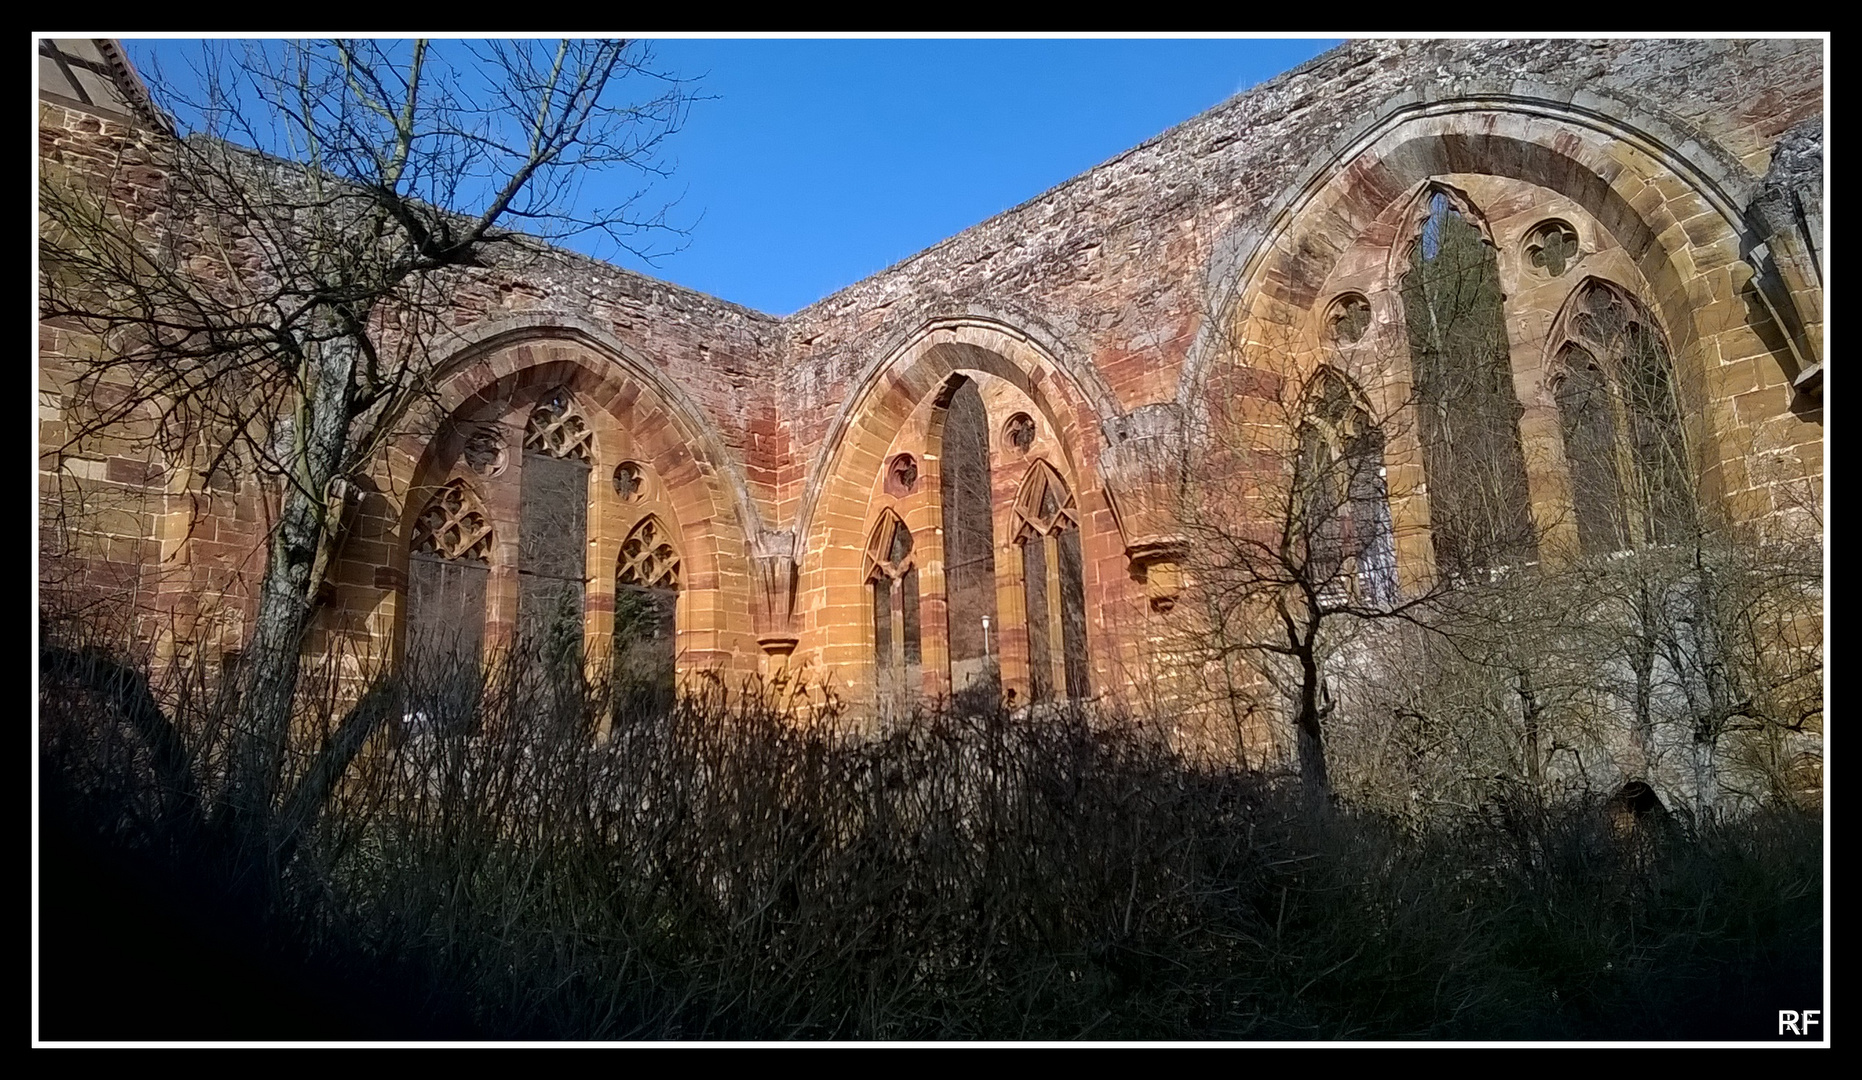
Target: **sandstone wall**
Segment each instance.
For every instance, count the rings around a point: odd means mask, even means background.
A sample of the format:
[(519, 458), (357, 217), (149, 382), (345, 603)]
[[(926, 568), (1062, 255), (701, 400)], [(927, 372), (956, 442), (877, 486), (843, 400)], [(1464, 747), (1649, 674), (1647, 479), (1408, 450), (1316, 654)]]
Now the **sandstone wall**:
[[(1211, 382), (1242, 266), (1300, 203), (1336, 178), (1314, 172), (1394, 100), (1552, 97), (1577, 115), (1589, 110), (1676, 149), (1741, 209), (1757, 194), (1781, 133), (1823, 115), (1823, 43), (1772, 38), (1758, 41), (1561, 41), (1353, 42), (1241, 95), (1027, 202), (781, 320), (564, 251), (498, 259), (461, 279), (438, 351), (460, 358), (459, 386), (484, 387), (491, 340), (506, 378), (528, 363), (589, 363), (618, 351), (643, 379), (692, 407), (684, 429), (719, 446), (696, 466), (715, 494), (703, 514), (736, 515), (720, 535), (705, 641), (691, 650), (713, 662), (766, 638), (760, 671), (787, 651), (858, 688), (871, 649), (857, 569), (883, 460), (928, 427), (920, 408), (959, 372), (987, 373), (990, 399), (1042, 413), (1042, 439), (1081, 500), (1097, 684), (1138, 682), (1168, 611), (1130, 549), (1141, 539), (1140, 492), (1109, 492), (1116, 443), (1166, 430), (1208, 393), (1271, 398), (1287, 373), (1227, 367)], [(155, 448), (152, 417), (73, 446), (69, 360), (105, 351), (71, 325), (42, 326), (39, 401), (42, 522), (70, 526), (54, 544), (59, 578), (174, 619), (219, 604), (217, 639), (232, 647), (263, 560), (268, 497), (256, 477), (210, 483), (196, 462), (168, 462)], [(1786, 485), (1821, 473), (1821, 405), (1796, 396), (1772, 342), (1723, 286), (1699, 335), (1697, 395), (1719, 434), (1765, 428), (1763, 443), (1733, 438), (1712, 466), (1714, 490), (1748, 518), (1779, 510)], [(373, 571), (404, 557), (409, 489), (428, 451), (416, 445), (385, 464), (333, 597), (331, 622), (356, 642), (395, 635), (396, 577)], [(163, 178), (148, 134), (70, 105), (40, 101), (39, 159), (51, 172), (112, 179), (127, 200), (158, 200)], [(1241, 301), (1286, 306), (1324, 282), (1299, 282), (1304, 267), (1336, 264), (1322, 239)], [(1700, 240), (1723, 265), (1743, 257), (1749, 239), (1729, 232)], [(1786, 273), (1791, 297), (1821, 291)], [(190, 623), (174, 622), (173, 641), (201, 637)], [(1016, 495), (1005, 473), (997, 516)], [(1674, 286), (1676, 304), (1708, 295)]]

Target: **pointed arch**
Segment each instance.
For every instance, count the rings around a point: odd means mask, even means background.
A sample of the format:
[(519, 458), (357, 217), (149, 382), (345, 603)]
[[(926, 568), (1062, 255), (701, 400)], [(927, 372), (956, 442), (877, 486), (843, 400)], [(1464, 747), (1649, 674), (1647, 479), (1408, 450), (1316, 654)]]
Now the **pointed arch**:
[(1429, 500), (1431, 533), (1437, 567), (1455, 578), (1537, 559), (1537, 548), (1531, 518), (1524, 452), (1518, 423), (1523, 411), (1514, 383), (1498, 264), (1491, 240), (1456, 205), (1447, 186), (1431, 183), (1423, 186), (1425, 209), (1409, 249), (1408, 266), (1400, 285)]
[(682, 561), (674, 543), (675, 533), (654, 514), (648, 514), (633, 527), (621, 545), (617, 568), (617, 582), (632, 587), (677, 591), (680, 586)]
[(431, 555), (442, 560), (464, 560), (482, 563), (488, 561), (492, 540), (492, 530), (486, 519), (480, 499), (465, 480), (456, 478), (443, 485), (427, 503), (416, 519), (410, 546), (414, 554)]
[(1495, 247), (1493, 231), (1484, 212), (1465, 191), (1438, 179), (1430, 179), (1416, 191), (1401, 219), (1400, 242), (1391, 247), (1386, 281), (1399, 281), (1420, 261), (1433, 262), (1437, 257), (1444, 238), (1442, 232), (1451, 217), (1473, 230), (1479, 241), (1491, 248)]
[(1013, 541), (1020, 549), (1024, 624), (1020, 629), (1027, 635), (1031, 697), (1035, 703), (1062, 698), (1079, 702), (1090, 694), (1079, 506), (1075, 497), (1057, 470), (1045, 460), (1036, 460), (1025, 475), (1014, 506)]
[(922, 635), (919, 598), (919, 573), (914, 551), (916, 545), (910, 529), (891, 507), (883, 508), (869, 533), (865, 556), (866, 580), (871, 599), (876, 683), (881, 706), (905, 707), (919, 684), (922, 666)]
[(542, 453), (554, 458), (580, 461), (586, 464), (593, 462), (593, 434), (572, 394), (565, 387), (558, 387), (543, 396), (530, 413), (526, 424), (524, 448), (527, 452)]
[(408, 617), (405, 622), (405, 670), (419, 695), (433, 694), (450, 721), (461, 720), (477, 678), (484, 643), (490, 558), (494, 536), (478, 494), (462, 479), (454, 478), (441, 486), (422, 508), (412, 531), (408, 564)]
[(1689, 454), (1666, 340), (1648, 309), (1621, 285), (1589, 276), (1578, 284), (1559, 312), (1548, 340), (1548, 373), (1558, 411), (1581, 550), (1586, 554), (1599, 554), (1652, 543), (1672, 542), (1684, 538), (1697, 522)]
[(1390, 603), (1396, 595), (1395, 546), (1385, 476), (1383, 430), (1373, 420), (1362, 391), (1350, 379), (1330, 366), (1322, 366), (1308, 382), (1302, 400), (1293, 508), (1299, 523), (1294, 535), (1303, 548), (1298, 557), (1310, 582), (1324, 591), (1341, 591), (1376, 604)]
[(938, 456), (940, 536), (946, 614), (945, 625), (951, 689), (957, 691), (986, 686), (991, 697), (998, 692), (999, 673), (991, 647), (989, 625), (999, 626), (996, 545), (990, 420), (976, 377), (955, 373), (946, 380), (935, 399), (939, 408), (930, 427)]
[(612, 640), (613, 691), (616, 720), (623, 722), (630, 717), (661, 715), (671, 708), (676, 690), (677, 616), (683, 561), (674, 542), (676, 535), (656, 514), (648, 513), (632, 527), (622, 543), (616, 561)]
[(526, 420), (519, 498), (518, 609), (518, 639), (565, 663), (581, 660), (586, 602), (586, 561), (588, 541), (589, 478), (594, 457), (593, 434), (568, 388), (560, 386), (542, 395)]
[(1016, 517), (1013, 533), (1016, 542), (1021, 543), (1035, 536), (1043, 536), (1078, 527), (1079, 515), (1077, 501), (1058, 471), (1046, 461), (1038, 459), (1031, 464), (1020, 486), (1014, 510)]

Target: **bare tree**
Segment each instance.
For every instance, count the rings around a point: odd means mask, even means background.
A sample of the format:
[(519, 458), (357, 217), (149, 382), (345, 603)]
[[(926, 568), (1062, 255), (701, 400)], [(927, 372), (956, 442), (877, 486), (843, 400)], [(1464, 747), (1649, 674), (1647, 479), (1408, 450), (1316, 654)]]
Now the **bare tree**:
[(204, 471), (238, 461), (274, 475), (279, 505), (243, 665), (249, 730), (233, 758), (229, 812), (275, 853), (285, 753), (304, 640), (358, 479), (433, 389), (436, 371), (426, 348), (460, 273), (573, 234), (596, 232), (647, 255), (667, 233), (663, 212), (640, 212), (640, 197), (586, 212), (575, 201), (588, 171), (612, 166), (648, 175), (660, 172), (659, 145), (684, 122), (690, 86), (657, 71), (642, 45), (620, 41), (431, 43), (366, 41), (208, 43), (194, 72), (195, 92), (154, 77), (158, 101), (179, 123), (178, 135), (142, 140), (143, 165), (124, 158), (98, 170), (47, 166), (40, 191), (41, 317), (86, 330), (104, 345), (100, 354), (77, 362), (72, 394), (90, 407), (80, 435), (108, 431), (138, 412), (160, 414), (156, 437), (176, 461), (205, 444), (212, 449)]
[(1425, 583), (1404, 592), (1397, 581), (1395, 540), (1387, 487), (1392, 437), (1405, 417), (1375, 405), (1341, 369), (1318, 364), (1305, 373), (1254, 379), (1251, 393), (1213, 404), (1205, 427), (1192, 438), (1193, 464), (1184, 501), (1186, 596), (1193, 653), (1226, 671), (1235, 662), (1283, 692), (1290, 705), (1303, 784), (1315, 798), (1331, 791), (1323, 721), (1335, 706), (1327, 671), (1352, 627), (1372, 622), (1419, 621), (1443, 586)]
[[(1212, 392), (1185, 495), (1190, 654), (1220, 668), (1233, 695), (1232, 661), (1285, 700), (1305, 788), (1320, 796), (1333, 786), (1327, 733), (1349, 746), (1351, 785), (1405, 814), (1441, 804), (1474, 811), (1495, 795), (1541, 801), (1561, 790), (1652, 778), (1708, 815), (1720, 807), (1728, 763), (1739, 777), (1729, 794), (1757, 801), (1803, 785), (1821, 722), (1821, 552), (1812, 534), (1789, 542), (1732, 526), (1697, 500), (1696, 472), (1665, 347), (1646, 313), (1620, 289), (1600, 287), (1578, 297), (1572, 340), (1553, 375), (1571, 503), (1529, 502), (1509, 353), (1497, 287), (1472, 228), (1444, 227), (1438, 263), (1417, 260), (1403, 283), (1409, 355), (1360, 355), (1351, 348), (1369, 310), (1340, 307), (1323, 347), (1234, 342), (1235, 383)], [(1391, 496), (1418, 495), (1426, 479), (1428, 538), (1411, 540), (1403, 581), (1398, 582)], [(1797, 517), (1821, 521), (1809, 491)], [(1402, 471), (1410, 479), (1394, 494), (1389, 479)]]

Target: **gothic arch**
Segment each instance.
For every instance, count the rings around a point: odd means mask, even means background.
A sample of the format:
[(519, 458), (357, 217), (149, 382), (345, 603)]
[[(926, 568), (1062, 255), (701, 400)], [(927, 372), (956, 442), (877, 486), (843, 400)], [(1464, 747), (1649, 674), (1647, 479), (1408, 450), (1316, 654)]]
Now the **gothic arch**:
[[(1751, 315), (1737, 268), (1750, 231), (1739, 209), (1757, 179), (1717, 147), (1684, 137), (1676, 126), (1605, 98), (1529, 87), (1482, 87), (1469, 83), (1447, 92), (1399, 95), (1361, 128), (1343, 136), (1291, 186), (1261, 225), (1232, 235), (1211, 261), (1207, 286), (1212, 316), (1199, 331), (1178, 384), (1178, 404), (1188, 410), (1204, 398), (1213, 367), (1234, 364), (1239, 375), (1253, 378), (1264, 363), (1268, 379), (1296, 378), (1325, 356), (1318, 325), (1332, 294), (1347, 287), (1332, 278), (1352, 245), (1378, 244), (1392, 260), (1407, 239), (1402, 206), (1409, 194), (1465, 175), (1523, 192), (1533, 188), (1587, 216), (1609, 241), (1613, 271), (1633, 275), (1666, 339), (1704, 499), (1742, 517), (1769, 512), (1769, 507), (1716, 503), (1744, 480), (1739, 460), (1753, 454), (1754, 424), (1733, 409), (1740, 388), (1725, 382), (1718, 358), (1763, 355), (1773, 347), (1759, 335), (1761, 317)], [(1532, 375), (1513, 352), (1529, 445), (1554, 439), (1557, 421), (1547, 389), (1528, 401)], [(1422, 478), (1407, 466), (1392, 474), (1392, 495), (1399, 508), (1398, 535), (1427, 529), (1427, 507), (1416, 498)], [(1404, 325), (1395, 296), (1368, 290), (1373, 328)], [(1535, 505), (1554, 492), (1549, 462), (1528, 461)], [(1387, 388), (1354, 367), (1374, 396), (1407, 393), (1403, 380)], [(1238, 342), (1283, 344), (1287, 355), (1271, 357), (1263, 347)], [(1761, 385), (1789, 383), (1782, 369)], [(1507, 308), (1510, 329), (1518, 311)]]
[[(835, 415), (804, 485), (795, 527), (799, 538), (811, 535), (816, 511), (842, 462), (846, 447), (872, 432), (884, 432), (890, 419), (893, 431), (915, 404), (942, 387), (951, 373), (968, 367), (1008, 380), (1034, 399), (1055, 429), (1090, 428), (1120, 415), (1116, 400), (1097, 368), (1041, 341), (1015, 326), (991, 317), (971, 314), (930, 319), (908, 334), (863, 371)], [(1072, 439), (1069, 447), (1083, 447), (1083, 440)], [(1091, 460), (1083, 448), (1073, 452)]]
[[(1354, 172), (1386, 189), (1399, 190), (1409, 185), (1386, 176), (1363, 176), (1366, 162), (1393, 163), (1411, 182), (1429, 174), (1479, 170), (1430, 166), (1501, 161), (1509, 150), (1544, 145), (1562, 166), (1560, 182), (1600, 196), (1620, 170), (1605, 155), (1589, 154), (1574, 159), (1579, 139), (1558, 137), (1559, 126), (1628, 146), (1685, 184), (1733, 231), (1743, 236), (1747, 229), (1739, 208), (1747, 204), (1759, 180), (1728, 151), (1699, 137), (1692, 128), (1590, 87), (1556, 86), (1525, 78), (1496, 82), (1469, 78), (1449, 87), (1424, 86), (1394, 95), (1358, 124), (1341, 133), (1286, 184), (1264, 214), (1220, 240), (1206, 276), (1207, 308), (1219, 324), (1281, 252), (1294, 249), (1288, 236), (1342, 174)], [(1180, 386), (1179, 403), (1188, 403), (1186, 390), (1200, 385), (1209, 354), (1221, 350), (1219, 326), (1205, 326), (1192, 350)], [(1435, 125), (1423, 142), (1410, 147), (1404, 129), (1424, 130), (1440, 118), (1461, 122)], [(1620, 195), (1611, 205), (1634, 216)], [(1444, 134), (1454, 138), (1454, 147), (1441, 141)]]
[(1590, 556), (1646, 544), (1684, 540), (1696, 523), (1693, 477), (1696, 471), (1686, 440), (1666, 338), (1658, 322), (1630, 291), (1605, 279), (1586, 277), (1575, 286), (1559, 312), (1546, 343), (1548, 381), (1557, 403), (1579, 550)]
[(682, 564), (674, 538), (678, 535), (676, 530), (669, 529), (656, 514), (648, 513), (631, 528), (621, 546), (617, 562), (616, 577), (620, 583), (641, 588), (679, 590)]
[[(1018, 658), (1025, 660), (1027, 700), (1036, 704), (1061, 698), (1077, 702), (1091, 695), (1091, 682), (1078, 501), (1058, 471), (1044, 459), (1031, 463), (1019, 487), (1010, 524), (1011, 544), (1020, 556), (1010, 564), (1020, 602), (1015, 608), (1004, 635), (1020, 635), (1026, 643)], [(1004, 681), (1019, 682), (1019, 672), (1011, 670)]]
[(461, 477), (441, 485), (417, 516), (409, 543), (406, 636), (407, 673), (416, 696), (425, 699), (422, 710), (444, 714), (430, 716), (433, 721), (451, 724), (465, 722), (470, 712), (484, 647), (487, 613), (487, 590), (494, 534), (476, 490)]
[[(540, 354), (576, 356), (576, 362), (589, 367), (589, 358), (598, 358), (603, 369), (598, 378), (603, 393), (623, 394), (628, 383), (636, 384), (665, 405), (668, 417), (691, 447), (692, 455), (704, 470), (717, 475), (729, 497), (730, 508), (745, 536), (755, 535), (764, 524), (749, 491), (742, 467), (703, 407), (634, 348), (587, 316), (567, 310), (534, 311), (481, 321), (450, 332), (434, 344), (430, 352), (447, 358), (436, 366), (434, 381), (439, 389), (435, 403), (410, 420), (410, 430), (431, 432), (474, 396), (482, 395), (488, 383), (514, 376), (528, 363), (544, 358)], [(561, 345), (580, 345), (583, 353), (561, 349)]]
[[(823, 633), (829, 622), (850, 621), (864, 586), (860, 558), (877, 483), (900, 435), (923, 407), (934, 407), (968, 375), (1000, 380), (1029, 403), (1026, 409), (1051, 439), (1073, 475), (1086, 475), (1080, 465), (1097, 460), (1103, 415), (1098, 403), (1110, 398), (1093, 378), (1084, 382), (1028, 337), (999, 324), (972, 316), (929, 322), (865, 375), (838, 412), (804, 487), (797, 517), (797, 550), (807, 553), (800, 567), (797, 595), (799, 647), (850, 683), (859, 683), (869, 669), (865, 649)], [(935, 596), (941, 614), (944, 582), (938, 576), (926, 579), (927, 598)], [(948, 658), (934, 652), (925, 659), (927, 670), (939, 670)], [(944, 636), (926, 634), (927, 650), (944, 649)], [(1099, 529), (1085, 536), (1093, 558), (1105, 554), (1094, 547)], [(996, 417), (987, 436), (994, 442), (1000, 435)], [(1116, 552), (1117, 541), (1104, 541)]]
[[(1711, 297), (1688, 251), (1705, 246), (1721, 249), (1726, 261), (1738, 260), (1746, 226), (1738, 208), (1755, 179), (1719, 148), (1681, 135), (1678, 127), (1626, 104), (1563, 90), (1519, 85), (1489, 89), (1468, 83), (1451, 91), (1398, 94), (1368, 122), (1342, 136), (1289, 186), (1262, 224), (1225, 237), (1211, 262), (1207, 284), (1211, 320), (1200, 330), (1179, 383), (1178, 403), (1192, 403), (1215, 357), (1225, 355), (1233, 321), (1259, 306), (1264, 291), (1278, 294), (1282, 302), (1307, 308), (1340, 242), (1308, 243), (1302, 236), (1353, 237), (1369, 229), (1392, 197), (1427, 179), (1461, 173), (1483, 173), (1546, 186), (1584, 207), (1616, 235), (1650, 280), (1665, 320), (1679, 338), (1692, 338), (1692, 312), (1729, 297)], [(1640, 192), (1658, 182), (1664, 198), (1652, 200)]]
[(675, 698), (678, 658), (677, 640), (683, 563), (675, 542), (679, 531), (668, 528), (657, 513), (647, 512), (630, 528), (615, 560), (612, 646), (612, 692), (616, 716), (663, 716)]
[(865, 587), (870, 597), (869, 617), (876, 697), (882, 707), (907, 708), (919, 690), (924, 656), (924, 633), (916, 543), (910, 528), (891, 507), (882, 508), (869, 533), (863, 562)]
[(1391, 603), (1397, 596), (1396, 553), (1385, 475), (1384, 436), (1364, 393), (1352, 380), (1330, 365), (1322, 365), (1309, 380), (1301, 393), (1300, 420), (1294, 435), (1298, 445), (1294, 477), (1295, 512), (1300, 520), (1296, 538), (1305, 545), (1303, 561), (1309, 581), (1324, 591), (1348, 594), (1378, 605)]
[[(534, 430), (531, 422), (545, 398), (560, 391), (572, 396), (587, 427), (586, 437), (570, 434), (566, 447), (590, 464), (585, 641), (594, 653), (610, 644), (615, 581), (610, 567), (639, 511), (611, 482), (623, 463), (643, 466), (653, 475), (657, 495), (679, 529), (684, 589), (699, 597), (678, 629), (681, 664), (690, 669), (753, 665), (756, 652), (745, 590), (734, 586), (750, 578), (748, 525), (758, 520), (736, 465), (728, 457), (711, 423), (680, 393), (619, 350), (595, 348), (586, 332), (523, 321), (526, 325), (483, 333), (444, 368), (451, 373), (421, 421), (433, 437), (405, 437), (387, 450), (386, 467), (392, 489), (406, 493), (387, 536), (408, 537), (414, 511), (435, 486), (456, 470), (473, 468), (466, 460), (474, 439), (489, 437), (508, 457), (522, 453), (527, 441), (561, 435), (556, 429)], [(506, 642), (515, 629), (516, 569), (516, 555), (518, 508), (515, 494), (493, 494), (490, 509), (514, 526), (499, 531), (502, 554), (493, 560), (491, 638)], [(403, 543), (390, 543), (385, 572), (359, 562), (350, 576), (373, 574), (377, 589), (405, 582)], [(382, 614), (398, 629), (405, 603), (391, 596)], [(512, 479), (480, 476), (483, 484), (497, 489)], [(480, 452), (484, 460), (497, 461), (497, 452)], [(361, 548), (351, 558), (367, 558), (370, 549)]]

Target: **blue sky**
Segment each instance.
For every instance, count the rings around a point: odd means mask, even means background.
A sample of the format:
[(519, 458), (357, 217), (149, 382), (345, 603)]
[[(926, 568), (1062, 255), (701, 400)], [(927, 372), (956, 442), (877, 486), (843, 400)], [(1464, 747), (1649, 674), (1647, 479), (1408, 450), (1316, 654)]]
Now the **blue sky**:
[[(1200, 39), (657, 40), (651, 43), (661, 68), (692, 79), (702, 97), (666, 149), (674, 174), (654, 187), (650, 198), (672, 203), (668, 220), (688, 230), (681, 248), (648, 264), (607, 244), (583, 243), (590, 254), (772, 314), (788, 314), (1047, 189), (1336, 44), (1336, 40)], [(137, 65), (147, 68), (152, 47), (170, 56), (186, 42), (126, 42)], [(623, 196), (639, 186), (639, 177), (614, 174), (602, 179)]]

